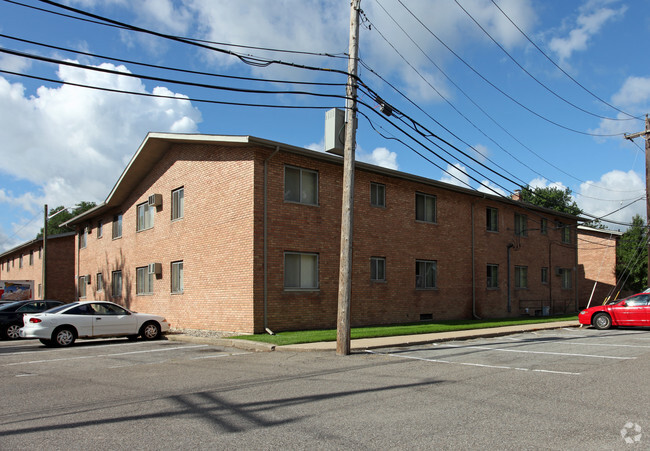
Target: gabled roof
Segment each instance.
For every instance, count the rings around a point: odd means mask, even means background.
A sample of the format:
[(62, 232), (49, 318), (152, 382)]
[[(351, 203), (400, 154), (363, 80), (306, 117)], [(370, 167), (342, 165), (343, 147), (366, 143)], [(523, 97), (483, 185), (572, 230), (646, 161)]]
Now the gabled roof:
[[(230, 146), (253, 145), (277, 149), (343, 165), (343, 158), (339, 156), (328, 153), (305, 149), (287, 144), (250, 136), (161, 133), (149, 133), (139, 147), (104, 202), (62, 224), (62, 226), (72, 226), (89, 220), (94, 217), (105, 213), (120, 206), (143, 178), (152, 170), (154, 166), (174, 144), (183, 143), (206, 144), (218, 144), (222, 146)], [(366, 163), (355, 161), (355, 168), (389, 176), (426, 184), (440, 188), (482, 198), (491, 199), (497, 202), (510, 204), (547, 214), (585, 222), (587, 219), (499, 196), (485, 193), (470, 189)]]
[[(7, 256), (23, 249), (29, 248), (35, 244), (44, 242), (42, 238), (37, 238), (21, 244), (11, 249), (4, 252), (4, 253), (0, 254), (0, 258)], [(53, 240), (73, 236), (77, 234), (74, 232), (67, 232), (60, 234), (52, 235), (48, 235), (47, 240)]]

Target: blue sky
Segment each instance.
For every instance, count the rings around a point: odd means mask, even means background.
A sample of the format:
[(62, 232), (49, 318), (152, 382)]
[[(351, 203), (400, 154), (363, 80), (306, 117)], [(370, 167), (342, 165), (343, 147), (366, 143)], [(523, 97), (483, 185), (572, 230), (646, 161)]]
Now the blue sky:
[[(83, 16), (37, 0), (0, 1), (0, 71), (0, 89), (0, 252), (33, 238), (43, 224), (43, 206), (72, 206), (82, 201), (103, 201), (148, 131), (256, 136), (318, 150), (323, 148), (325, 110), (345, 106), (342, 98), (308, 96), (295, 91), (344, 96), (344, 86), (295, 84), (296, 82), (345, 84), (345, 75), (274, 63), (262, 68), (245, 62), (268, 60), (346, 71), (349, 29), (349, 1), (249, 0), (243, 3), (223, 0), (67, 0), (64, 4), (90, 13), (160, 33), (215, 42), (212, 46), (238, 54), (214, 51), (144, 33), (83, 21), (61, 15)], [(426, 177), (507, 195), (520, 185), (570, 187), (579, 206), (590, 215), (613, 220), (628, 224), (635, 213), (645, 217), (644, 141), (626, 141), (621, 134), (641, 131), (650, 106), (650, 67), (644, 57), (650, 21), (644, 1), (422, 0), (361, 0), (364, 18), (360, 36), (360, 78), (369, 89), (360, 91), (361, 109), (358, 132), (358, 159)], [(418, 139), (418, 143), (380, 116), (376, 94), (401, 112), (388, 119)], [(228, 76), (250, 77), (267, 81), (236, 80), (139, 66), (135, 62)], [(173, 80), (240, 89), (283, 91), (277, 94), (233, 92), (172, 82)], [(138, 75), (130, 78), (55, 63), (65, 61)], [(60, 83), (73, 83), (176, 98), (141, 96), (87, 89)], [(276, 109), (209, 103), (217, 101), (316, 108)], [(54, 59), (53, 63), (6, 53), (13, 51)]]

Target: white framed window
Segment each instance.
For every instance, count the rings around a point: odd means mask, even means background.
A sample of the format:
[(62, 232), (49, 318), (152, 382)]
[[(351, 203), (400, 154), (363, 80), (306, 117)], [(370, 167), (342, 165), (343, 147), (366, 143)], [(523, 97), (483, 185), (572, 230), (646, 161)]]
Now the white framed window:
[(495, 264), (488, 264), (487, 267), (487, 288), (498, 288), (498, 272), (499, 266)]
[(370, 279), (374, 282), (386, 282), (386, 259), (383, 257), (371, 257), (370, 262), (370, 270), (371, 274)]
[(541, 234), (546, 235), (548, 230), (548, 222), (546, 218), (541, 218), (540, 223), (540, 232)]
[(34, 251), (32, 250), (30, 250), (29, 259), (29, 265), (32, 266), (33, 266), (34, 262)]
[(111, 288), (111, 294), (113, 298), (118, 298), (122, 296), (122, 270), (112, 271)]
[(489, 207), (486, 210), (486, 231), (497, 232), (498, 230), (498, 209)]
[(153, 294), (153, 282), (154, 274), (150, 273), (148, 266), (136, 268), (136, 295), (144, 295)]
[(562, 242), (567, 244), (571, 243), (571, 230), (569, 226), (563, 223), (560, 223), (561, 233), (561, 238)]
[(183, 280), (183, 261), (177, 261), (171, 263), (171, 293), (183, 293), (184, 289)]
[(154, 225), (155, 207), (148, 204), (148, 202), (137, 205), (137, 225), (136, 230), (139, 231), (146, 230), (152, 228)]
[(179, 187), (181, 188), (176, 189), (171, 192), (171, 196), (172, 200), (171, 205), (171, 221), (175, 220), (180, 219), (184, 217), (184, 187)]
[(285, 252), (284, 257), (284, 289), (296, 289), (315, 290), (319, 288), (318, 280), (319, 274), (318, 268), (319, 260), (318, 254), (313, 253)]
[(103, 237), (103, 221), (101, 220), (99, 220), (97, 224), (97, 237), (98, 239)]
[(515, 272), (514, 270), (515, 280), (515, 288), (524, 289), (528, 288), (527, 266), (515, 266)]
[(416, 260), (416, 266), (415, 270), (416, 280), (416, 289), (433, 289), (437, 287), (437, 261), (421, 260)]
[(121, 238), (122, 236), (122, 228), (123, 214), (121, 213), (117, 215), (116, 214), (113, 218), (112, 227), (112, 238), (114, 239)]
[(420, 193), (416, 193), (416, 220), (419, 221), (434, 223), (436, 222), (436, 196)]
[(386, 205), (385, 197), (386, 191), (386, 187), (382, 184), (371, 182), (370, 187), (370, 197), (371, 206), (384, 208)]
[(541, 283), (544, 284), (548, 284), (548, 267), (542, 267), (541, 270)]
[(301, 203), (311, 205), (318, 205), (318, 172), (311, 170), (289, 166), (285, 166), (285, 174), (284, 201)]
[(84, 249), (87, 245), (88, 228), (87, 227), (83, 227), (81, 231), (79, 233), (79, 249)]
[(19, 259), (19, 268), (22, 268), (23, 266), (23, 256), (24, 255), (20, 254)]
[(516, 236), (527, 236), (527, 216), (519, 213), (515, 213), (514, 220), (514, 230)]
[(100, 292), (104, 291), (103, 273), (97, 273), (96, 276), (96, 291)]
[(79, 276), (78, 279), (78, 294), (79, 298), (86, 298), (86, 291), (87, 281), (85, 276)]

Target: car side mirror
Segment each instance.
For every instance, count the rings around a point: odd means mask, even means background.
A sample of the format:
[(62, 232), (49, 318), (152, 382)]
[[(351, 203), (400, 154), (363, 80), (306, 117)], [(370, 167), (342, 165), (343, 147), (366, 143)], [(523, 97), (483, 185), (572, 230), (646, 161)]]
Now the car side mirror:
[(620, 303), (620, 306), (624, 307), (627, 306), (626, 302), (624, 301)]

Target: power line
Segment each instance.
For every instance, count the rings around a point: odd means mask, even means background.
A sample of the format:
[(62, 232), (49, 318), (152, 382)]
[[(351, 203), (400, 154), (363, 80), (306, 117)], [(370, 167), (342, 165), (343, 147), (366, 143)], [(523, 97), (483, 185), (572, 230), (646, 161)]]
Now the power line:
[(600, 97), (588, 89), (586, 87), (573, 77), (560, 66), (531, 39), (502, 9), (494, 0), (490, 0), (501, 13), (538, 51), (558, 69), (566, 76), (581, 88), (596, 99), (613, 109), (625, 115), (629, 116), (629, 118), (643, 120), (643, 116), (635, 116), (620, 109), (604, 100)]
[[(507, 98), (525, 110), (537, 117), (551, 124), (568, 131), (578, 134), (589, 136), (605, 137), (622, 136), (624, 133), (608, 134), (599, 134), (581, 131), (561, 124), (553, 120), (546, 117), (523, 104), (507, 93), (485, 77), (443, 41), (418, 17), (404, 4), (402, 0), (397, 1), (440, 43), (468, 68), (484, 81)], [(39, 0), (43, 2), (47, 0)]]
[(500, 49), (525, 73), (542, 87), (551, 94), (572, 107), (587, 114), (601, 119), (615, 121), (625, 121), (635, 119), (634, 117), (622, 119), (623, 118), (612, 118), (591, 112), (575, 104), (558, 94), (538, 79), (518, 62), (483, 26), (460, 4), (458, 0), (453, 0), (460, 8), (492, 41)]

